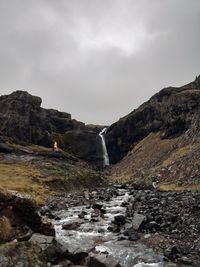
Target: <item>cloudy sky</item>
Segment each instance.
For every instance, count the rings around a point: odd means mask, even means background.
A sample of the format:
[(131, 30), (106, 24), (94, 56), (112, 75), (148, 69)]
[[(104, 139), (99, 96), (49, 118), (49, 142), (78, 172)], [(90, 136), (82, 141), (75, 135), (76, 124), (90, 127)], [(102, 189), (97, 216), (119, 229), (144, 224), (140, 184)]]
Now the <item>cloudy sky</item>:
[(0, 0), (0, 94), (8, 94), (15, 90), (26, 90), (32, 94), (41, 96), (43, 100), (43, 107), (54, 108), (71, 113), (73, 117), (86, 123), (109, 124), (117, 120), (137, 107), (162, 88), (169, 86), (180, 86), (193, 80), (200, 72), (200, 0), (33, 0)]

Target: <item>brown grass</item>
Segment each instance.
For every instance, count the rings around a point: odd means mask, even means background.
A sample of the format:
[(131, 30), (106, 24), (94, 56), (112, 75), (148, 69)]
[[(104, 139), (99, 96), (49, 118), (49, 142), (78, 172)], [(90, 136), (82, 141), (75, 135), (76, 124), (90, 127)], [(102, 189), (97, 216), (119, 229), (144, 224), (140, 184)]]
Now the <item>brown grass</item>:
[(200, 190), (200, 184), (196, 185), (185, 185), (169, 184), (161, 184), (163, 185), (159, 185), (158, 190), (163, 191), (176, 191), (191, 190)]
[(38, 202), (40, 202), (45, 199), (49, 192), (47, 187), (46, 187), (37, 179), (41, 177), (41, 176), (40, 172), (30, 164), (25, 162), (19, 162), (15, 163), (0, 163), (0, 187), (11, 190), (18, 191), (21, 193), (29, 194)]
[(3, 243), (9, 240), (10, 236), (11, 238), (12, 227), (8, 218), (4, 216), (3, 215), (0, 219), (0, 243)]
[(192, 146), (191, 145), (187, 145), (183, 147), (181, 147), (179, 148), (172, 153), (167, 159), (163, 161), (162, 165), (165, 166), (170, 164), (174, 161), (184, 156), (191, 150)]

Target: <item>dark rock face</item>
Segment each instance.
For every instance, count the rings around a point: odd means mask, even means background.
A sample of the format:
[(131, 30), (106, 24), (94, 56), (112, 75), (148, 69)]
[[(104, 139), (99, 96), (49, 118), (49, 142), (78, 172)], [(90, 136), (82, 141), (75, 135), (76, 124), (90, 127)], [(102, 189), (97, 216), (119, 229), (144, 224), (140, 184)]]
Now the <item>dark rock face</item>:
[(64, 134), (63, 141), (65, 150), (66, 149), (80, 158), (88, 161), (100, 167), (102, 166), (102, 152), (101, 141), (99, 136), (98, 133), (90, 130), (70, 130), (72, 131), (68, 131)]
[(28, 238), (29, 238), (29, 234), (34, 232), (41, 233), (47, 235), (54, 235), (55, 231), (53, 225), (48, 221), (44, 221), (38, 212), (38, 208), (36, 204), (32, 199), (27, 196), (23, 196), (15, 192), (9, 193), (11, 192), (0, 190), (0, 218), (4, 218), (4, 220), (1, 220), (1, 227), (7, 232), (8, 225), (11, 224), (10, 231), (7, 235), (6, 240), (1, 239), (1, 238), (4, 233), (0, 231), (1, 235), (0, 238), (0, 243), (16, 239), (22, 240)]
[(50, 145), (52, 141), (51, 139), (51, 135), (53, 132), (57, 132), (61, 133), (69, 129), (74, 128), (76, 124), (71, 119), (71, 115), (66, 113), (62, 113), (55, 110), (46, 110), (40, 107), (42, 101), (40, 97), (33, 96), (23, 91), (16, 91), (9, 95), (1, 96), (0, 99), (0, 128), (1, 134), (12, 138), (18, 141), (26, 143), (31, 143), (45, 145)]
[[(78, 157), (87, 161), (91, 162), (99, 167), (103, 164), (101, 144), (98, 134), (101, 128), (97, 126), (91, 125), (87, 126), (83, 123), (72, 119), (70, 114), (51, 109), (45, 109), (41, 107), (41, 98), (31, 95), (27, 92), (21, 91), (16, 91), (9, 95), (0, 96), (0, 141), (8, 140), (15, 143), (28, 144), (35, 144), (49, 147), (53, 147), (54, 141), (57, 141), (59, 147), (65, 149), (65, 150), (74, 154)], [(8, 150), (6, 147), (1, 145), (1, 149)]]
[(162, 133), (162, 138), (172, 138), (182, 134), (196, 125), (199, 124), (200, 98), (200, 75), (194, 82), (179, 88), (168, 87), (162, 90), (151, 98), (151, 99), (132, 112), (109, 127), (106, 136), (107, 148), (111, 163), (116, 163), (124, 157), (131, 148), (135, 144), (147, 136), (149, 133), (161, 131)]

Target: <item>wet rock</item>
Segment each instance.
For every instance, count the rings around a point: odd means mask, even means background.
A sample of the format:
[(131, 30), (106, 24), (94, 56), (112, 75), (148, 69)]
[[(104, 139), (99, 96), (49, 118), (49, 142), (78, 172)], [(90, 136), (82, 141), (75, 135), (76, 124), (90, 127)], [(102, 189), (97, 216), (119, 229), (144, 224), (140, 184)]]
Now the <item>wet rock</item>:
[(93, 209), (96, 209), (101, 210), (103, 207), (103, 205), (99, 203), (94, 203), (92, 206)]
[(130, 230), (126, 230), (123, 234), (128, 237), (128, 240), (132, 241), (136, 241), (140, 239), (140, 237), (138, 233), (134, 230), (132, 229), (128, 229)]
[(88, 267), (121, 267), (121, 265), (111, 256), (104, 254), (97, 254), (91, 253), (90, 255), (90, 259), (88, 265)]
[(62, 229), (67, 230), (75, 230), (80, 227), (80, 223), (78, 222), (69, 222), (71, 223), (66, 223), (62, 225)]
[(112, 225), (108, 226), (107, 230), (111, 232), (116, 233), (120, 232), (120, 226), (116, 224), (110, 224)]
[(121, 236), (118, 236), (117, 241), (121, 241), (126, 240), (129, 238), (123, 235), (119, 235)]
[(85, 216), (86, 214), (87, 216), (87, 212), (85, 211), (83, 211), (77, 216), (81, 219), (83, 219)]
[(121, 207), (126, 207), (130, 204), (128, 202), (124, 201), (123, 203), (122, 201)]
[(91, 216), (92, 218), (101, 216), (102, 214), (100, 209), (94, 209), (91, 214)]
[(123, 215), (118, 215), (114, 217), (114, 219), (113, 223), (118, 225), (122, 225), (125, 224), (126, 220), (126, 217)]

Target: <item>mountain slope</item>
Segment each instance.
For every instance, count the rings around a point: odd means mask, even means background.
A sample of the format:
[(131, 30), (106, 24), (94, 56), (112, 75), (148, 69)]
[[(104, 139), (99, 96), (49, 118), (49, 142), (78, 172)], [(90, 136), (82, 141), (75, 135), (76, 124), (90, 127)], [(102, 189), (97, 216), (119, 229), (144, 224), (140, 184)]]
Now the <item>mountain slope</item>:
[(193, 82), (179, 88), (167, 88), (162, 90), (145, 103), (125, 117), (121, 119), (109, 128), (106, 137), (107, 145), (111, 163), (117, 163), (111, 169), (111, 174), (114, 179), (134, 181), (140, 183), (149, 183), (151, 175), (156, 175), (161, 182), (176, 183), (182, 184), (187, 183), (197, 184), (200, 183), (200, 103), (200, 76)]

